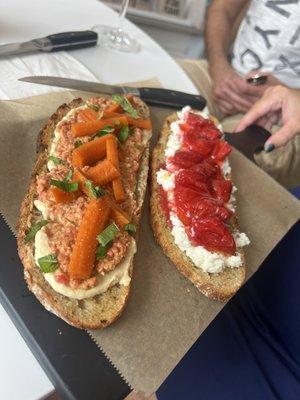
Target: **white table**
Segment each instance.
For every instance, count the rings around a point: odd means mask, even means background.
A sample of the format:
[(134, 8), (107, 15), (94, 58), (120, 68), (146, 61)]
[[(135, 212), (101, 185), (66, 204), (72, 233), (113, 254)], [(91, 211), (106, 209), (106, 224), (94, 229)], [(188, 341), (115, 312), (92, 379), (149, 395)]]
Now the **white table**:
[[(27, 40), (62, 31), (88, 29), (97, 24), (112, 25), (116, 23), (117, 17), (113, 11), (101, 3), (95, 0), (9, 0), (0, 0), (0, 39), (2, 43)], [(137, 54), (120, 53), (100, 48), (81, 49), (71, 54), (82, 63), (101, 81), (107, 83), (115, 83), (149, 79), (154, 76), (160, 80), (164, 87), (180, 90), (192, 93), (197, 93), (196, 89), (190, 80), (171, 57), (153, 40), (130, 22), (126, 20), (124, 27), (133, 34), (142, 46), (142, 51)], [(3, 308), (0, 305), (0, 324), (1, 330), (0, 353), (0, 386), (1, 400), (36, 400), (44, 397), (53, 391), (53, 386), (33, 356), (18, 332), (9, 319)]]

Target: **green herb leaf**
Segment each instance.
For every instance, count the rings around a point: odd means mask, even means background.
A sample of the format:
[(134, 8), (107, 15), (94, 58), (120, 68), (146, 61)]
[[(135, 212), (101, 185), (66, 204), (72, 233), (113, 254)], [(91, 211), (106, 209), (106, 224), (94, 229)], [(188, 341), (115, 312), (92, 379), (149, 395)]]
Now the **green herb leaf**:
[(92, 109), (97, 112), (100, 110), (99, 106), (98, 106), (94, 104), (88, 104), (88, 107)]
[(104, 128), (100, 130), (95, 134), (91, 137), (90, 141), (95, 139), (106, 135), (110, 133), (114, 132), (115, 128), (114, 128), (110, 126), (105, 126)]
[(51, 185), (57, 187), (62, 190), (66, 192), (74, 192), (78, 190), (79, 184), (78, 182), (70, 182), (70, 178), (71, 179), (73, 175), (73, 171), (71, 170), (69, 170), (69, 171), (64, 179), (60, 181), (59, 180), (51, 179), (50, 182)]
[(112, 99), (116, 102), (122, 107), (124, 111), (131, 115), (132, 117), (136, 119), (139, 118), (137, 110), (134, 108), (127, 98), (119, 95), (114, 95), (113, 94)]
[(98, 186), (94, 186), (93, 182), (89, 180), (86, 180), (85, 182), (85, 186), (86, 186), (91, 196), (97, 199), (101, 196), (105, 195), (105, 193), (106, 193), (104, 189)]
[(76, 140), (74, 144), (75, 148), (77, 148), (83, 144), (84, 143), (80, 140)]
[(44, 273), (54, 272), (58, 267), (58, 263), (57, 258), (55, 254), (50, 254), (48, 255), (47, 255), (38, 259), (38, 263), (41, 270)]
[(70, 169), (67, 174), (65, 178), (66, 181), (70, 181), (68, 180), (72, 179), (73, 173), (74, 172)]
[(34, 239), (37, 232), (43, 227), (48, 224), (48, 221), (46, 220), (42, 220), (33, 225), (31, 227), (27, 234), (26, 234), (24, 238), (24, 242), (27, 243)]
[(96, 252), (96, 260), (98, 260), (102, 259), (106, 256), (107, 252), (107, 250), (106, 246), (103, 246), (100, 244), (97, 249)]
[(53, 156), (49, 156), (48, 159), (48, 161), (52, 161), (55, 165), (64, 164), (65, 164), (64, 160), (61, 159), (57, 157)]
[(97, 238), (99, 242), (102, 246), (106, 246), (109, 242), (113, 241), (116, 235), (119, 231), (119, 229), (117, 225), (113, 223), (113, 224), (110, 225), (100, 233), (97, 237)]
[(130, 223), (129, 223), (127, 224), (126, 224), (124, 228), (126, 232), (127, 231), (130, 235), (132, 235), (136, 233), (136, 226), (134, 224)]
[(78, 182), (73, 182), (71, 183), (69, 182), (65, 179), (61, 181), (52, 179), (51, 178), (50, 183), (51, 185), (57, 187), (62, 190), (66, 192), (74, 192), (78, 190), (78, 186), (79, 186)]
[(121, 143), (125, 143), (129, 135), (129, 130), (128, 126), (123, 126), (120, 131), (118, 135), (118, 138)]

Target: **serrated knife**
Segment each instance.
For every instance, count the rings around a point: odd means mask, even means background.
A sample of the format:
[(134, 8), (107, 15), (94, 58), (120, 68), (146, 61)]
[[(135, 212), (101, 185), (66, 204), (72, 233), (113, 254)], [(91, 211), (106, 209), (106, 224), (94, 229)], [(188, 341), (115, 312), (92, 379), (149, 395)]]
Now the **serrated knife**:
[(66, 88), (90, 92), (112, 94), (124, 94), (131, 93), (139, 97), (148, 104), (173, 108), (181, 108), (184, 106), (188, 105), (196, 109), (202, 110), (206, 104), (206, 100), (200, 95), (194, 95), (182, 92), (167, 89), (157, 88), (144, 88), (146, 87), (137, 88), (122, 86), (122, 87), (94, 82), (73, 79), (60, 77), (44, 76), (32, 76), (30, 77), (24, 77), (19, 79), (19, 81), (27, 82), (46, 85)]
[(62, 50), (69, 50), (83, 48), (96, 45), (97, 43), (98, 36), (96, 32), (89, 30), (83, 31), (64, 32), (50, 35), (44, 38), (34, 39), (30, 41), (18, 43), (12, 43), (0, 45), (0, 58), (22, 54), (26, 53), (43, 52), (50, 52)]

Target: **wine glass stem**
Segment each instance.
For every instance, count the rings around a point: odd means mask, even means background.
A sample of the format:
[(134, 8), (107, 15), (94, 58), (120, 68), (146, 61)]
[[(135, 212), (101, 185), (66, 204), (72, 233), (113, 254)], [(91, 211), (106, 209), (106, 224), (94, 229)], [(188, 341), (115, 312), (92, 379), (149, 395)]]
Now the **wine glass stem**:
[(128, 7), (129, 4), (129, 0), (123, 0), (119, 14), (117, 27), (120, 31), (122, 28), (123, 24)]

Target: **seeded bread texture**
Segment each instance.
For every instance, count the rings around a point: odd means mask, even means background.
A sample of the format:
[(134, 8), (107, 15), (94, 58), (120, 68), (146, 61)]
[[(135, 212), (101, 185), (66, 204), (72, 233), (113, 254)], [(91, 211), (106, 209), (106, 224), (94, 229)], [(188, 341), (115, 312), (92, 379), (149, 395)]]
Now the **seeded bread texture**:
[[(165, 162), (165, 157), (164, 153), (170, 131), (170, 124), (178, 119), (176, 113), (166, 119), (158, 141), (152, 154), (151, 165), (151, 197), (150, 201), (151, 217), (151, 223), (154, 234), (156, 240), (162, 248), (164, 252), (174, 264), (179, 271), (196, 286), (201, 293), (214, 300), (225, 301), (232, 297), (244, 282), (245, 276), (245, 264), (243, 255), (243, 266), (236, 268), (225, 268), (223, 272), (216, 274), (210, 274), (195, 266), (191, 260), (179, 248), (175, 243), (170, 230), (167, 225), (165, 214), (160, 203), (159, 186), (157, 182), (156, 173), (159, 169), (161, 164)], [(231, 223), (234, 229), (237, 225), (237, 221), (235, 217)]]
[[(117, 284), (108, 289), (105, 293), (87, 299), (79, 300), (69, 298), (54, 291), (45, 279), (42, 272), (36, 265), (34, 259), (34, 244), (25, 244), (24, 239), (33, 211), (33, 202), (36, 195), (35, 178), (45, 167), (54, 132), (56, 126), (70, 110), (79, 106), (84, 103), (82, 99), (75, 99), (69, 104), (63, 104), (50, 118), (44, 128), (40, 132), (37, 143), (37, 158), (32, 175), (30, 186), (21, 206), (20, 216), (18, 226), (18, 234), (17, 238), (19, 255), (24, 267), (24, 276), (28, 286), (45, 308), (75, 327), (87, 329), (96, 329), (103, 328), (109, 325), (120, 316), (128, 300), (130, 290), (130, 286), (122, 286)], [(138, 206), (136, 218), (133, 222), (138, 225), (140, 218), (141, 210), (145, 195), (148, 172), (150, 131), (144, 131), (145, 139), (148, 144), (142, 158), (139, 170), (136, 191)], [(149, 118), (149, 108), (138, 98), (133, 98), (136, 104), (140, 114), (144, 118)], [(132, 277), (133, 267), (132, 261), (129, 270), (129, 275)]]

